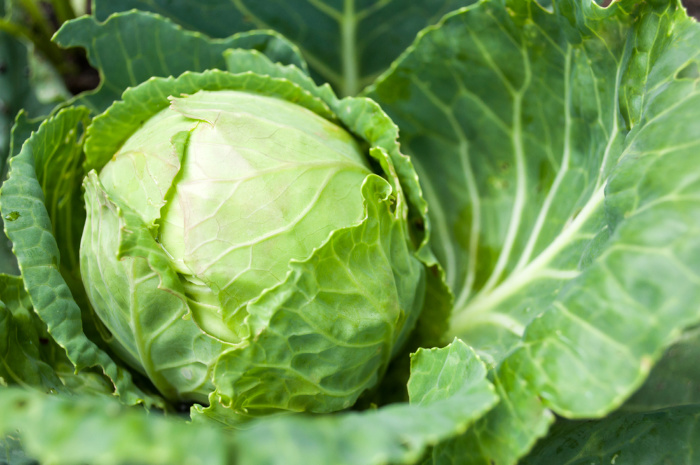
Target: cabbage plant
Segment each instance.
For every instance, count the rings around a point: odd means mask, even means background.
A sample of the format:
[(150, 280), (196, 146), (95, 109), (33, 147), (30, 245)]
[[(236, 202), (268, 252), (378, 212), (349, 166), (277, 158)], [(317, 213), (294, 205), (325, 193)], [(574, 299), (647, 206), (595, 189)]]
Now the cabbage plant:
[[(698, 443), (700, 324), (700, 159), (700, 28), (677, 0), (618, 0), (605, 6), (592, 0), (306, 1), (94, 0), (91, 14), (65, 22), (52, 40), (63, 48), (81, 47), (100, 75), (100, 87), (67, 98), (41, 118), (28, 102), (14, 120), (7, 166), (0, 202), (9, 248), (0, 247), (5, 273), (0, 282), (0, 463), (297, 464), (410, 464), (695, 463)], [(4, 32), (20, 9), (3, 16)], [(21, 83), (20, 69), (11, 67), (9, 75)], [(26, 81), (15, 95), (26, 95)]]
[[(285, 410), (324, 412), (350, 407), (364, 390), (374, 385), (417, 322), (424, 301), (425, 265), (417, 256), (421, 237), (412, 238), (408, 223), (409, 206), (404, 188), (420, 196), (409, 161), (396, 150), (394, 125), (371, 101), (354, 99), (334, 100), (330, 91), (267, 76), (211, 71), (199, 74), (187, 73), (176, 79), (156, 79), (127, 91), (122, 99), (93, 120), (86, 132), (85, 151), (88, 170), (84, 183), (87, 216), (80, 246), (80, 273), (93, 310), (110, 334), (110, 349), (148, 378), (167, 400), (223, 406), (242, 416)], [(140, 96), (157, 93), (145, 109)]]

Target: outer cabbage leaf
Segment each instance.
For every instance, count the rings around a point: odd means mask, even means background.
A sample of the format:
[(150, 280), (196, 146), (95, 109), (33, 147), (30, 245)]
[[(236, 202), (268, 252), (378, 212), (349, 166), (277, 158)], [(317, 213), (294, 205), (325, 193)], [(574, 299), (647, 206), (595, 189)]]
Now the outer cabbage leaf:
[(205, 2), (190, 0), (165, 1), (161, 0), (96, 0), (95, 5), (95, 16), (101, 20), (116, 12), (135, 8), (160, 14), (191, 30), (199, 31), (213, 37), (225, 37), (233, 33), (253, 29), (274, 29), (297, 44), (320, 82), (328, 82), (343, 95), (354, 95), (388, 67), (411, 42), (417, 33), (427, 25), (436, 23), (444, 14), (472, 3), (476, 0), (357, 0), (334, 1), (278, 0), (261, 2), (253, 0), (212, 0)]
[(444, 349), (422, 350), (412, 356), (410, 381), (408, 385), (411, 403), (391, 406), (363, 413), (355, 412), (329, 416), (305, 417), (299, 416), (260, 421), (253, 427), (230, 436), (219, 429), (197, 423), (187, 424), (179, 420), (124, 407), (110, 399), (87, 396), (70, 398), (8, 388), (0, 391), (0, 406), (4, 414), (0, 419), (0, 431), (19, 430), (16, 434), (29, 454), (43, 462), (107, 464), (140, 463), (147, 464), (186, 463), (214, 465), (227, 463), (254, 464), (263, 463), (293, 465), (334, 464), (343, 465), (410, 464), (420, 458), (427, 446), (464, 429), (498, 401), (486, 377), (487, 369), (473, 351), (457, 340)]
[(540, 441), (529, 455), (523, 459), (523, 464), (573, 463), (586, 462), (629, 464), (695, 463), (697, 459), (697, 447), (698, 441), (697, 424), (700, 417), (700, 373), (697, 365), (699, 334), (697, 327), (686, 331), (678, 341), (667, 350), (663, 357), (654, 367), (645, 383), (620, 409), (601, 420), (572, 421), (560, 419), (553, 427), (548, 436)]
[(619, 406), (645, 379), (654, 363), (685, 328), (698, 322), (700, 226), (698, 151), (698, 53), (700, 29), (674, 1), (617, 2), (604, 9), (589, 1), (577, 2), (562, 0), (545, 9), (535, 2), (485, 1), (447, 17), (438, 27), (428, 29), (370, 92), (402, 128), (402, 142), (422, 176), (435, 230), (432, 243), (457, 299), (451, 329), (495, 365), (494, 382), (503, 401), (463, 438), (435, 449), (437, 463), (513, 463), (547, 430), (553, 411), (568, 417), (601, 416)]
[[(70, 290), (66, 278), (71, 282), (71, 274), (61, 268), (71, 269), (70, 260), (77, 260), (77, 255), (71, 256), (70, 251), (75, 242), (75, 221), (79, 222), (81, 214), (71, 215), (74, 202), (62, 200), (77, 189), (70, 181), (75, 174), (75, 163), (80, 151), (78, 127), (88, 111), (83, 108), (65, 109), (45, 122), (24, 145), (20, 153), (10, 161), (10, 178), (3, 184), (0, 196), (3, 217), (6, 218), (5, 232), (12, 241), (24, 283), (35, 311), (47, 325), (49, 334), (64, 349), (77, 370), (93, 367), (101, 368), (114, 383), (117, 391), (127, 403), (159, 403), (159, 401), (147, 395), (134, 385), (130, 374), (116, 363), (86, 335), (81, 313), (85, 308), (81, 309)], [(67, 176), (51, 176), (54, 169), (63, 171)], [(62, 261), (57, 240), (65, 255)]]
[(273, 31), (254, 31), (238, 34), (222, 39), (212, 39), (199, 33), (186, 31), (161, 16), (144, 12), (133, 11), (113, 15), (101, 23), (91, 16), (86, 16), (64, 23), (53, 39), (63, 47), (82, 47), (86, 49), (89, 62), (100, 71), (101, 83), (97, 90), (81, 94), (73, 102), (87, 107), (94, 113), (100, 113), (121, 97), (122, 92), (129, 86), (135, 86), (152, 77), (177, 76), (186, 71), (203, 71), (208, 69), (225, 68), (222, 52), (230, 48), (256, 49), (270, 57), (274, 62), (293, 63), (303, 68), (305, 65), (294, 45)]
[(700, 352), (700, 329), (692, 328), (682, 334), (678, 341), (667, 350), (663, 357), (653, 368), (646, 382), (621, 408), (628, 412), (643, 412), (684, 405), (700, 405), (700, 367), (697, 362)]
[(456, 340), (443, 349), (421, 349), (411, 357), (411, 375), (408, 385), (410, 403), (390, 405), (374, 411), (347, 413), (333, 416), (309, 418), (298, 416), (259, 422), (255, 427), (238, 433), (237, 442), (241, 445), (238, 456), (241, 464), (250, 465), (262, 463), (324, 465), (330, 463), (341, 465), (407, 464), (416, 462), (428, 446), (462, 431), (496, 403), (497, 399), (490, 384), (486, 379), (486, 368), (473, 351), (460, 341)]
[[(45, 118), (41, 117), (31, 118), (25, 110), (19, 110), (12, 126), (11, 133), (9, 151), (7, 159), (8, 160), (18, 154), (20, 151), (24, 142), (29, 138), (31, 134), (37, 130)], [(6, 179), (8, 172), (8, 167), (7, 163), (4, 167), (4, 174)]]
[(14, 118), (18, 112), (32, 96), (26, 74), (28, 70), (26, 47), (21, 43), (1, 30), (0, 35), (0, 82), (0, 100), (3, 110), (0, 114), (0, 183), (4, 179), (5, 167), (5, 161), (8, 156), (10, 143), (10, 131)]
[[(11, 130), (15, 117), (23, 107), (35, 112), (39, 106), (28, 78), (29, 68), (26, 45), (3, 31), (0, 31), (0, 186), (7, 176), (7, 161), (11, 155)], [(11, 245), (3, 235), (0, 239), (0, 273), (17, 274), (16, 260), (11, 252)], [(0, 6), (0, 13), (5, 14), (5, 7), (3, 2)], [(0, 228), (4, 221), (0, 216)]]
[(571, 465), (585, 463), (608, 463), (618, 465), (658, 465), (667, 464), (690, 465), (698, 462), (697, 446), (700, 442), (700, 407), (696, 404), (644, 413), (614, 413), (604, 419), (596, 421), (563, 421), (555, 426), (548, 437), (538, 444), (532, 452), (521, 461), (522, 465), (551, 464)]
[(0, 360), (0, 385), (15, 385), (27, 388), (33, 388), (43, 392), (77, 394), (82, 393), (99, 394), (111, 396), (113, 392), (113, 386), (100, 374), (99, 370), (88, 370), (76, 372), (64, 349), (57, 344), (47, 330), (47, 326), (34, 311), (31, 302), (20, 277), (4, 275), (0, 275)]
[[(34, 312), (28, 295), (24, 289), (22, 279), (14, 276), (0, 275), (0, 397), (8, 385), (38, 392), (57, 394), (99, 394), (111, 396), (112, 392), (111, 384), (96, 372), (74, 373), (73, 365), (66, 356), (65, 351), (57, 345), (47, 331), (46, 325)], [(38, 463), (27, 457), (15, 431), (5, 430), (0, 433), (0, 465), (28, 465)], [(10, 434), (3, 437), (3, 433)]]
[[(228, 440), (221, 430), (200, 425), (196, 428), (177, 418), (165, 417), (156, 413), (149, 414), (141, 409), (127, 407), (110, 398), (85, 395), (72, 397), (48, 395), (34, 391), (14, 388), (0, 389), (0, 409), (4, 412), (0, 419), (0, 431), (13, 433), (15, 440), (18, 436), (21, 446), (29, 457), (35, 458), (41, 463), (81, 464), (110, 465), (136, 463), (152, 465), (161, 464), (186, 463), (212, 465), (232, 463), (228, 459)], [(16, 456), (25, 461), (23, 455), (16, 452)]]
[[(11, 137), (10, 133), (15, 118), (22, 109), (35, 117), (48, 113), (52, 105), (39, 100), (37, 93), (41, 93), (45, 88), (54, 85), (53, 81), (49, 80), (42, 81), (38, 76), (35, 68), (36, 60), (32, 60), (27, 44), (3, 30), (0, 35), (0, 185), (6, 173), (5, 162), (10, 153)], [(4, 20), (12, 22), (21, 21), (16, 8), (7, 8), (3, 1), (0, 5), (0, 14)]]
[[(0, 155), (0, 166), (0, 188), (8, 173), (8, 163), (3, 163), (18, 154), (24, 141), (29, 138), (32, 132), (37, 130), (44, 118), (29, 118), (27, 114), (24, 110), (20, 110), (17, 114), (10, 132), (10, 144), (6, 153), (7, 159), (2, 159), (3, 155)], [(15, 275), (19, 274), (16, 258), (12, 251), (12, 243), (6, 236), (4, 232), (4, 218), (0, 215), (0, 226), (3, 230), (3, 232), (0, 236), (0, 272)]]
[(63, 390), (63, 386), (55, 371), (55, 355), (50, 353), (57, 348), (48, 334), (44, 323), (37, 318), (32, 309), (29, 297), (24, 289), (21, 278), (12, 276), (0, 275), (0, 385), (34, 386), (44, 390), (56, 392)]

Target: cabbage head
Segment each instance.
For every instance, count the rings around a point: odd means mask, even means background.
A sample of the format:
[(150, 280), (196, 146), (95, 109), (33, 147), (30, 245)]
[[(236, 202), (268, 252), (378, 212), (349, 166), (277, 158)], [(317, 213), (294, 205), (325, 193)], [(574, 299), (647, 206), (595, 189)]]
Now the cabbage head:
[(170, 402), (196, 402), (198, 410), (228, 422), (264, 414), (288, 411), (328, 412), (350, 407), (362, 392), (378, 383), (391, 359), (406, 343), (424, 306), (426, 279), (424, 208), (413, 167), (398, 150), (396, 128), (372, 100), (352, 98), (337, 100), (328, 87), (249, 73), (235, 74), (214, 70), (165, 79), (153, 79), (127, 92), (88, 127), (85, 148), (89, 171), (83, 183), (87, 215), (80, 248), (80, 271), (87, 295), (113, 353), (144, 375)]

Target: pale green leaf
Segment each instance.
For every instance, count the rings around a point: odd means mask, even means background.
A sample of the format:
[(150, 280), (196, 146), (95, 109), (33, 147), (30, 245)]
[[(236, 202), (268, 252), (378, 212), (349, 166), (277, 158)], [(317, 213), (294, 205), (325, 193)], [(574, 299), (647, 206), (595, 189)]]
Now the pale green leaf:
[(392, 191), (387, 181), (375, 175), (369, 175), (362, 186), (365, 212), (360, 224), (333, 231), (325, 243), (314, 251), (308, 259), (290, 263), (286, 281), (264, 293), (246, 307), (251, 337), (245, 346), (226, 351), (217, 363), (214, 379), (222, 403), (243, 414), (273, 413), (280, 410), (328, 412), (350, 407), (364, 390), (373, 386), (384, 371), (403, 333), (413, 327), (423, 303), (425, 271), (408, 246), (403, 223), (392, 214)]
[(486, 379), (486, 369), (475, 353), (459, 340), (442, 349), (421, 350), (411, 357), (411, 377), (409, 382), (410, 404), (395, 404), (373, 411), (312, 418), (298, 416), (260, 422), (252, 429), (241, 431), (235, 441), (240, 444), (239, 457), (241, 465), (261, 464), (352, 465), (408, 464), (419, 460), (427, 447), (464, 429), (491, 408), (497, 400), (492, 387)]
[(119, 206), (108, 196), (95, 173), (91, 171), (84, 182), (87, 216), (81, 253), (81, 271), (90, 284), (87, 291), (95, 311), (111, 331), (110, 347), (133, 366), (140, 367), (163, 396), (172, 401), (193, 401), (204, 403), (208, 400), (206, 394), (214, 389), (210, 379), (210, 370), (223, 346), (221, 342), (203, 333), (192, 319), (180, 278), (171, 266), (165, 253), (155, 241), (150, 231), (138, 215), (127, 206)]
[[(229, 463), (230, 446), (221, 430), (202, 426), (194, 428), (178, 417), (165, 417), (155, 412), (148, 414), (142, 409), (125, 407), (113, 399), (85, 395), (78, 397), (65, 397), (12, 388), (0, 389), (0, 431), (11, 432), (14, 438), (18, 437), (22, 447), (30, 457), (35, 457), (43, 464), (75, 465), (89, 463), (95, 465), (110, 465), (139, 463), (149, 465), (168, 465), (176, 463), (196, 465), (221, 465)], [(14, 455), (20, 459), (24, 456), (15, 449)]]
[(169, 105), (168, 96), (194, 93), (200, 90), (216, 90), (229, 88), (239, 88), (269, 96), (275, 96), (295, 103), (323, 116), (333, 119), (333, 114), (323, 101), (284, 79), (243, 73), (234, 75), (218, 70), (210, 70), (202, 73), (185, 73), (179, 78), (156, 78), (143, 85), (126, 91), (121, 100), (113, 105), (105, 112), (94, 119), (89, 129), (86, 144), (86, 169), (101, 169), (111, 158), (128, 138), (147, 120)]

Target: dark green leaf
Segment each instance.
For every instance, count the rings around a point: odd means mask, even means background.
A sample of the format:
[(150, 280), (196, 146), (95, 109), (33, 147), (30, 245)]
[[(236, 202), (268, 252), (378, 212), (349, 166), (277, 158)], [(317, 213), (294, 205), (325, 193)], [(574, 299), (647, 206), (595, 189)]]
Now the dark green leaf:
[(33, 311), (29, 297), (24, 289), (21, 278), (0, 274), (0, 374), (1, 384), (18, 385), (24, 387), (35, 387), (46, 392), (50, 391), (55, 392), (63, 390), (63, 385), (55, 372), (55, 362), (55, 356), (49, 352), (58, 349), (46, 330), (46, 326), (36, 315)]
[(697, 361), (700, 357), (700, 331), (697, 327), (683, 333), (680, 339), (668, 349), (661, 360), (654, 366), (645, 384), (621, 407), (626, 411), (632, 412), (647, 411), (689, 404), (700, 404), (700, 365)]
[(523, 459), (522, 465), (547, 465), (551, 464), (566, 465), (600, 464), (627, 465), (689, 465), (697, 463), (699, 458), (697, 448), (700, 443), (700, 407), (696, 404), (652, 412), (640, 413), (616, 413), (602, 420), (596, 421), (562, 421), (557, 423), (548, 437), (537, 445), (530, 455)]
[(188, 29), (202, 32), (213, 37), (225, 37), (237, 32), (253, 29), (271, 29), (279, 32), (297, 44), (320, 82), (330, 82), (342, 95), (354, 95), (388, 67), (414, 39), (417, 33), (426, 26), (436, 23), (444, 14), (472, 3), (476, 0), (335, 0), (331, 1), (279, 0), (261, 2), (254, 0), (208, 0), (204, 2), (192, 0), (96, 0), (95, 13), (99, 19), (105, 19), (112, 13), (133, 8), (154, 12), (169, 18)]
[(122, 92), (129, 86), (135, 86), (152, 77), (178, 76), (186, 71), (202, 71), (216, 68), (225, 69), (223, 53), (226, 49), (236, 48), (255, 49), (269, 56), (273, 61), (305, 67), (294, 46), (274, 32), (256, 31), (236, 35), (223, 39), (211, 39), (200, 33), (186, 31), (160, 16), (142, 12), (128, 12), (114, 15), (104, 22), (98, 22), (91, 16), (82, 17), (64, 24), (56, 34), (55, 41), (63, 47), (82, 47), (86, 49), (90, 63), (100, 71), (102, 81), (99, 89), (81, 95), (74, 103), (86, 106), (94, 113), (99, 113), (121, 97)]

